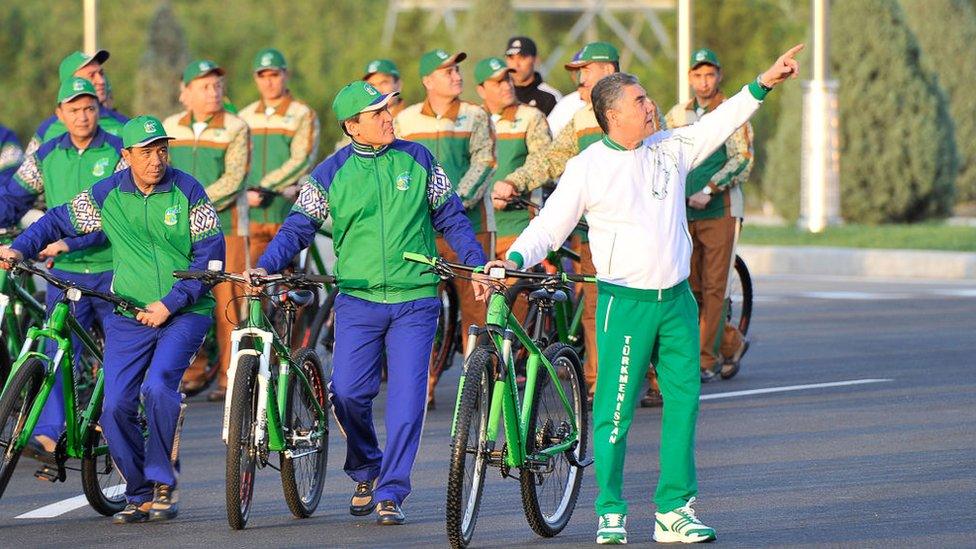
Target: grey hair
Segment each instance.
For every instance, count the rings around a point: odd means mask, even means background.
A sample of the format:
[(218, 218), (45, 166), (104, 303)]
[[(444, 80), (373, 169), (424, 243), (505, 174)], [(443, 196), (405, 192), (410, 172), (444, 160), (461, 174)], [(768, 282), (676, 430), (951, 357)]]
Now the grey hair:
[(598, 81), (592, 90), (591, 95), (593, 108), (598, 124), (604, 133), (609, 133), (607, 113), (623, 95), (623, 91), (626, 86), (635, 85), (639, 85), (639, 81), (637, 77), (631, 74), (619, 72), (607, 76)]

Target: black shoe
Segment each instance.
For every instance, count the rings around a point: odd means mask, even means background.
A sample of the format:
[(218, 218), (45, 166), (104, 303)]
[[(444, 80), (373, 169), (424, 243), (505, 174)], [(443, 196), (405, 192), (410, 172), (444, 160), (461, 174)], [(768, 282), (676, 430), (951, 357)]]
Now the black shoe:
[(739, 372), (741, 359), (749, 349), (750, 343), (748, 339), (744, 339), (742, 343), (733, 356), (726, 360), (721, 369), (720, 372), (722, 379), (729, 379), (735, 376)]
[(147, 507), (146, 504), (140, 504), (128, 503), (122, 511), (115, 513), (112, 518), (114, 524), (124, 524), (139, 523), (148, 521), (150, 516), (148, 511), (142, 509), (142, 507)]
[(662, 407), (663, 403), (663, 399), (661, 393), (651, 388), (649, 388), (645, 396), (640, 401), (640, 407), (645, 408), (651, 408)]
[(55, 454), (46, 450), (42, 444), (37, 439), (32, 437), (23, 451), (23, 455), (36, 460), (42, 463), (50, 465), (57, 465), (57, 460)]
[(149, 520), (154, 521), (164, 521), (174, 519), (178, 514), (178, 492), (174, 487), (163, 484), (157, 484), (155, 488), (154, 498), (149, 511)]
[(363, 482), (359, 482), (350, 501), (349, 511), (352, 516), (366, 516), (372, 513), (374, 508), (373, 497), (373, 491), (374, 481), (367, 481)]
[(376, 507), (376, 511), (378, 515), (377, 522), (380, 525), (401, 525), (405, 523), (405, 517), (399, 506), (393, 500), (385, 500), (380, 502)]
[(700, 373), (701, 379), (701, 383), (706, 383), (710, 382), (714, 380), (718, 377), (717, 373), (710, 369), (702, 369)]

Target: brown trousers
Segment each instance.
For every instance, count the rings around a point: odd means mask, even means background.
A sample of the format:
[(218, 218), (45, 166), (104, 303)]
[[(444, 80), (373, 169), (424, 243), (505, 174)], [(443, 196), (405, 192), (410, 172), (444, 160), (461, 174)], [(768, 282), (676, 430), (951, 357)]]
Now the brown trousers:
[[(584, 335), (585, 354), (584, 367), (584, 377), (586, 381), (589, 397), (593, 396), (596, 384), (598, 355), (597, 349), (596, 326), (597, 293), (595, 284), (584, 284), (583, 289), (583, 311), (581, 322)], [(580, 241), (579, 237), (573, 237), (573, 248), (580, 254), (580, 263), (577, 267), (579, 274), (595, 274), (596, 272), (589, 243)]]
[[(240, 308), (244, 291), (243, 287), (229, 282), (224, 282), (214, 286), (213, 293), (216, 303), (214, 314), (215, 318), (215, 328), (219, 352), (217, 382), (218, 388), (227, 389), (227, 369), (229, 364), (231, 348), (230, 336), (240, 320)], [(241, 236), (225, 235), (226, 255), (224, 270), (228, 272), (241, 273), (245, 267), (245, 239)], [(202, 381), (206, 374), (208, 356), (204, 353), (199, 353), (184, 374), (183, 378), (185, 382)], [(256, 262), (252, 245), (252, 264)]]
[(689, 281), (699, 306), (700, 319), (701, 369), (711, 369), (724, 362), (724, 358), (731, 356), (740, 345), (743, 337), (737, 328), (726, 323), (726, 295), (729, 276), (733, 262), (739, 219), (731, 217), (690, 221), (688, 224), (693, 243), (693, 248)]

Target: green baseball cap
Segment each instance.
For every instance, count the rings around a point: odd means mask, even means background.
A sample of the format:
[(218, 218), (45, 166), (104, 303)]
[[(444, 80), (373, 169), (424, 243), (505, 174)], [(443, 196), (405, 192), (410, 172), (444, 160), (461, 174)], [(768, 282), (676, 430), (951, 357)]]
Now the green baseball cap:
[(478, 62), (474, 70), (475, 82), (480, 85), (489, 80), (493, 80), (507, 74), (515, 71), (507, 67), (505, 61), (497, 57), (489, 57)]
[(95, 88), (92, 82), (86, 79), (78, 77), (69, 77), (69, 79), (62, 81), (59, 88), (57, 99), (59, 105), (63, 103), (71, 101), (78, 97), (85, 95), (93, 96), (97, 101), (98, 97)]
[(714, 66), (717, 68), (721, 68), (718, 58), (714, 51), (706, 48), (701, 48), (693, 53), (691, 59), (691, 68), (693, 69), (703, 64), (709, 64)]
[(121, 134), (124, 148), (137, 147), (143, 147), (159, 140), (169, 140), (174, 138), (167, 135), (163, 124), (158, 118), (148, 115), (142, 115), (131, 119), (123, 126)]
[(222, 77), (226, 72), (214, 62), (210, 60), (195, 60), (188, 64), (183, 73), (183, 82), (186, 86), (193, 80), (215, 72)]
[(364, 81), (358, 80), (345, 85), (336, 95), (332, 104), (332, 109), (340, 123), (360, 113), (378, 110), (387, 105), (391, 99), (399, 95), (399, 91), (384, 95), (380, 93), (376, 88)]
[(398, 79), (400, 78), (400, 73), (394, 62), (386, 59), (376, 59), (369, 62), (365, 67), (363, 79), (369, 78), (372, 74), (379, 73), (391, 75)]
[(287, 70), (287, 64), (284, 55), (278, 50), (274, 48), (264, 48), (258, 52), (253, 61), (252, 68), (255, 73), (265, 70)]
[(612, 44), (605, 42), (592, 42), (585, 45), (571, 61), (563, 66), (568, 70), (574, 70), (593, 62), (619, 62), (619, 52)]
[(88, 55), (81, 51), (76, 51), (71, 53), (62, 60), (59, 66), (59, 80), (63, 81), (72, 77), (77, 70), (92, 62), (97, 62), (102, 65), (110, 56), (109, 52), (105, 50), (98, 50), (92, 55)]
[(452, 55), (441, 49), (436, 49), (425, 53), (421, 58), (420, 63), (420, 77), (428, 76), (436, 70), (443, 67), (458, 63), (466, 59), (467, 55), (463, 52), (459, 52)]

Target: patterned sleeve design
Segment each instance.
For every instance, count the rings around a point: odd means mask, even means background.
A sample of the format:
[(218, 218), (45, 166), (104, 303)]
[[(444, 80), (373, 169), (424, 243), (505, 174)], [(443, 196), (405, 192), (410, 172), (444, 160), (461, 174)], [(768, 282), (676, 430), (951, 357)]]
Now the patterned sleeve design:
[(19, 145), (12, 143), (7, 143), (0, 148), (0, 171), (16, 166), (23, 160), (23, 152)]
[(191, 242), (195, 243), (209, 237), (220, 233), (221, 229), (217, 212), (212, 203), (208, 200), (202, 200), (190, 208), (189, 222), (191, 237)]
[(431, 172), (428, 178), (427, 187), (427, 198), (431, 210), (435, 210), (445, 203), (453, 194), (452, 185), (448, 177), (439, 164), (435, 163)]
[(311, 176), (305, 176), (300, 183), (301, 185), (297, 200), (293, 209), (320, 223), (324, 223), (328, 215), (328, 204), (327, 199), (322, 189)]
[(14, 178), (20, 186), (34, 195), (42, 194), (44, 190), (44, 183), (43, 178), (36, 154), (30, 154), (24, 161), (18, 169)]
[(102, 230), (102, 221), (100, 209), (96, 203), (90, 190), (77, 194), (68, 204), (69, 217), (74, 228), (78, 234), (88, 234)]
[(711, 178), (710, 183), (720, 190), (726, 190), (746, 182), (750, 175), (753, 163), (752, 129), (750, 123), (747, 122), (733, 133), (726, 143), (727, 161)]

